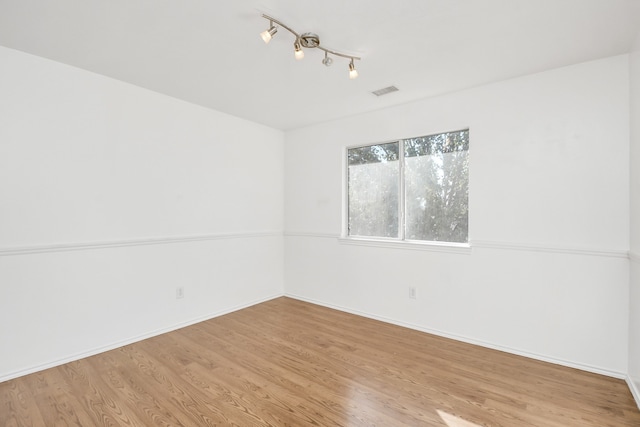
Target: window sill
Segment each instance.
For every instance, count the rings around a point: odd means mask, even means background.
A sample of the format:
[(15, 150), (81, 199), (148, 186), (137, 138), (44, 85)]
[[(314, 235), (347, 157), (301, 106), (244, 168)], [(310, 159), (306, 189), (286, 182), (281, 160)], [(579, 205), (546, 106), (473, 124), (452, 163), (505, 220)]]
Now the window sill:
[(381, 239), (361, 237), (340, 237), (338, 240), (340, 244), (351, 245), (377, 247), (410, 250), (418, 250), (438, 252), (462, 254), (471, 254), (471, 245), (468, 243), (463, 243), (423, 241), (405, 241), (389, 239)]

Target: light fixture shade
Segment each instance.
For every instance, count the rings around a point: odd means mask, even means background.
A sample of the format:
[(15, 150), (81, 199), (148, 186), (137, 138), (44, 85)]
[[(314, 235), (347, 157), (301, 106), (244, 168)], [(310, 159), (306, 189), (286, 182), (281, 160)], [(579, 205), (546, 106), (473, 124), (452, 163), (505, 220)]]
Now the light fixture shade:
[(351, 79), (355, 79), (358, 77), (358, 73), (355, 67), (353, 60), (349, 63), (349, 78)]
[(276, 33), (277, 32), (277, 28), (275, 26), (271, 26), (268, 30), (263, 31), (260, 35), (265, 43), (266, 44), (268, 44)]
[(332, 65), (333, 61), (334, 60), (330, 57), (329, 57), (327, 52), (325, 52), (325, 55), (322, 61), (322, 64), (328, 67)]
[(304, 58), (304, 52), (301, 47), (300, 43), (296, 40), (296, 41), (294, 44), (294, 56), (296, 60), (300, 60)]

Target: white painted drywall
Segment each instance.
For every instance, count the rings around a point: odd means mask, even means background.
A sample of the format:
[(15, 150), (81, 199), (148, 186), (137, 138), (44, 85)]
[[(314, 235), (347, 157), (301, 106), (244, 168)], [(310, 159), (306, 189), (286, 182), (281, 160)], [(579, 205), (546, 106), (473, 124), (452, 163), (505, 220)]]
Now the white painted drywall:
[[(431, 331), (615, 375), (627, 372), (628, 261), (618, 254), (629, 246), (629, 211), (637, 218), (638, 196), (628, 205), (628, 71), (637, 71), (637, 54), (629, 65), (626, 55), (546, 72), (289, 132), (285, 153), (286, 292), (296, 296)], [(47, 60), (0, 47), (0, 290), (0, 380), (5, 379), (272, 297), (282, 292), (282, 229), (283, 136), (277, 131)], [(462, 128), (471, 127), (471, 240), (479, 242), (468, 255), (339, 244), (342, 198), (342, 150), (347, 146)], [(65, 251), (60, 246), (99, 242), (136, 242), (187, 236), (210, 236), (204, 240)], [(638, 273), (632, 269), (631, 358), (638, 352)], [(637, 149), (638, 122), (635, 108), (631, 124)], [(629, 362), (629, 373), (638, 381), (637, 358)], [(185, 286), (185, 299), (175, 300), (175, 286)], [(417, 287), (417, 300), (408, 300), (408, 286)], [(637, 235), (632, 232), (632, 247), (637, 252)]]
[(629, 377), (636, 401), (640, 407), (640, 33), (638, 33), (630, 58), (630, 83), (631, 117), (630, 124), (631, 128), (630, 183), (630, 256), (631, 260), (630, 267), (630, 294), (629, 298), (630, 304), (629, 339)]
[[(0, 344), (0, 380), (282, 294), (283, 150), (282, 132), (45, 59), (0, 47)], [(112, 243), (116, 246), (85, 250), (80, 245)], [(177, 286), (184, 286), (185, 298), (176, 300)], [(149, 239), (164, 239), (164, 244), (144, 245)], [(186, 237), (204, 240), (167, 241)]]
[[(287, 132), (285, 136), (285, 291), (289, 295), (500, 348), (623, 377), (627, 368), (629, 207), (629, 71), (628, 56), (624, 55), (541, 73)], [(350, 146), (466, 128), (470, 128), (470, 237), (473, 247), (470, 254), (395, 249), (341, 244), (337, 239), (342, 223), (343, 149)], [(409, 300), (408, 287), (416, 287), (418, 298)]]

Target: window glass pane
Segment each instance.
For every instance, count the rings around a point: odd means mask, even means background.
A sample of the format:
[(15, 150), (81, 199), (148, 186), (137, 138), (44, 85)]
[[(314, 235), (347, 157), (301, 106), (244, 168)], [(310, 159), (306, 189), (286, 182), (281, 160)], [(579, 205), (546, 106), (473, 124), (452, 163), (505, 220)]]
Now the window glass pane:
[(350, 149), (348, 151), (348, 219), (349, 235), (356, 236), (398, 237), (399, 175), (399, 143), (390, 143)]
[(404, 141), (405, 159), (405, 239), (464, 243), (468, 241), (468, 149), (469, 145), (468, 130), (409, 139)]

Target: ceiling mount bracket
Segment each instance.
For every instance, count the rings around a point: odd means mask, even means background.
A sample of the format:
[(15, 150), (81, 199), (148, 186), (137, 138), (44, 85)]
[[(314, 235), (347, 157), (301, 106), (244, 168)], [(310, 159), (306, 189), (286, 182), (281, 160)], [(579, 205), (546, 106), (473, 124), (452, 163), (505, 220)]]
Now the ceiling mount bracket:
[(320, 45), (320, 41), (319, 36), (313, 33), (303, 33), (300, 37), (300, 43), (302, 47), (309, 48), (316, 48)]

